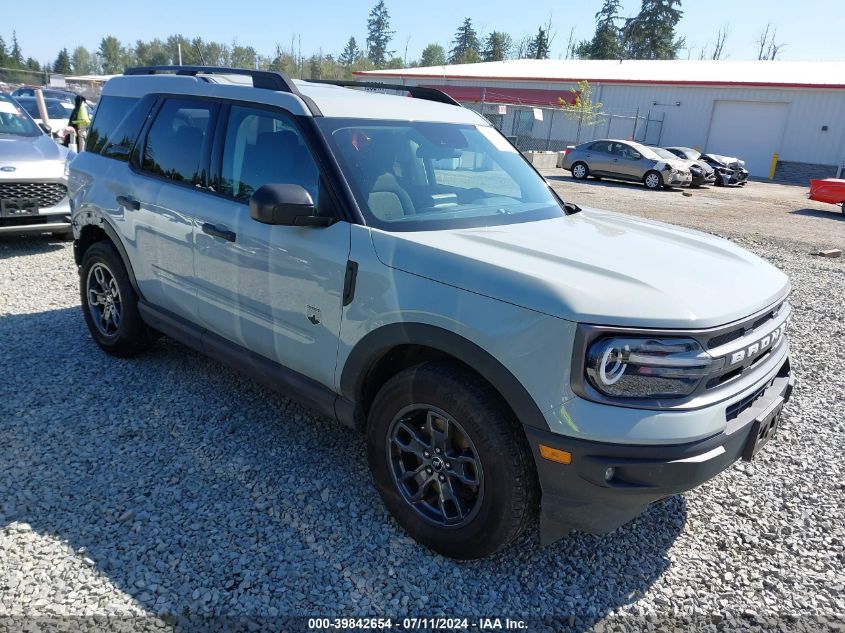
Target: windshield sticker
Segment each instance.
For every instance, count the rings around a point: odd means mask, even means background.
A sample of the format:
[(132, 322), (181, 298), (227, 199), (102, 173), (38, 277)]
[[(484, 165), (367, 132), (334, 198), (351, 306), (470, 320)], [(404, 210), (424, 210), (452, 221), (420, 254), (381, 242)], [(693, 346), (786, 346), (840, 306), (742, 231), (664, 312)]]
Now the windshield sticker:
[(498, 151), (517, 153), (517, 151), (493, 126), (482, 126), (475, 126), (477, 130), (491, 142)]

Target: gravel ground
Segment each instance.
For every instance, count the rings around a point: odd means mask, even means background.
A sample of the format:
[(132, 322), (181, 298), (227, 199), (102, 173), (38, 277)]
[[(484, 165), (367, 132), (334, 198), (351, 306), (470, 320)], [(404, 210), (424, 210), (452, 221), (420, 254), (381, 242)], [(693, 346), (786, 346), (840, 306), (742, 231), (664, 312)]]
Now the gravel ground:
[[(105, 615), (174, 617), (196, 615), (254, 616), (315, 615), (333, 616), (474, 615), (533, 618), (530, 630), (654, 628), (689, 617), (696, 626), (823, 629), (845, 614), (845, 420), (845, 382), (837, 342), (843, 339), (845, 259), (821, 259), (807, 255), (807, 244), (842, 245), (845, 223), (814, 215), (796, 215), (792, 239), (743, 230), (733, 213), (718, 227), (723, 211), (711, 210), (711, 229), (733, 238), (786, 271), (792, 278), (794, 314), (791, 331), (797, 387), (775, 440), (750, 464), (740, 464), (693, 492), (661, 502), (634, 521), (603, 539), (576, 533), (542, 550), (535, 530), (495, 558), (458, 564), (416, 545), (389, 517), (371, 486), (362, 437), (305, 410), (216, 363), (165, 339), (148, 355), (128, 361), (107, 357), (92, 343), (82, 320), (70, 245), (34, 238), (0, 240), (0, 615), (0, 630), (11, 616)], [(612, 185), (602, 206), (626, 210), (639, 205), (639, 192), (623, 199)], [(656, 199), (698, 201), (710, 193), (696, 192), (694, 197), (647, 192)], [(755, 214), (751, 226), (771, 226)], [(738, 193), (751, 197), (760, 184)], [(675, 222), (697, 223), (676, 213)], [(663, 217), (657, 206), (645, 214)]]

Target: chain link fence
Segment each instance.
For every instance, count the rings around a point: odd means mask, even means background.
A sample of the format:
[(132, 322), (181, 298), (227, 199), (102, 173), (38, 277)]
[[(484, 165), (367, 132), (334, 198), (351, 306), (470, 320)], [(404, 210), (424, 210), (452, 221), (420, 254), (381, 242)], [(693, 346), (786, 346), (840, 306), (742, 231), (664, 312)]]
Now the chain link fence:
[(464, 106), (482, 114), (521, 151), (562, 151), (569, 145), (574, 145), (596, 139), (609, 138), (632, 140), (649, 145), (660, 145), (665, 114), (648, 112), (615, 113), (605, 112), (598, 115), (594, 123), (590, 125), (569, 116), (561, 108), (527, 106), (520, 104), (498, 104), (471, 102), (463, 102)]

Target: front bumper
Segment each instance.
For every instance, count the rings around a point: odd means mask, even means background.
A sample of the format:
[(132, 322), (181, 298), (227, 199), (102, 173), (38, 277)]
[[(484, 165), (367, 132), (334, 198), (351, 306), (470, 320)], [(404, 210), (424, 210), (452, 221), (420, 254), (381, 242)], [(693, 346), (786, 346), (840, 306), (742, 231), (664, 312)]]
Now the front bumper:
[(692, 176), (688, 173), (676, 173), (671, 173), (668, 180), (670, 185), (677, 186), (682, 186), (689, 185), (692, 181)]
[(8, 213), (0, 213), (0, 237), (5, 236), (46, 233), (66, 233), (72, 231), (71, 216), (71, 210), (68, 198), (66, 197), (54, 206), (39, 209), (37, 214), (14, 216)]
[[(573, 529), (595, 534), (605, 534), (635, 518), (650, 504), (663, 498), (689, 490), (716, 476), (740, 458), (749, 459), (768, 441), (777, 425), (781, 407), (789, 400), (794, 384), (788, 356), (775, 376), (763, 384), (750, 396), (737, 403), (734, 412), (721, 433), (700, 441), (673, 445), (626, 445), (580, 440), (526, 426), (525, 430), (534, 455), (542, 490), (541, 539), (544, 545), (553, 542)], [(539, 444), (571, 453), (571, 463), (562, 464), (539, 457)], [(605, 479), (609, 468), (613, 469), (612, 478)]]

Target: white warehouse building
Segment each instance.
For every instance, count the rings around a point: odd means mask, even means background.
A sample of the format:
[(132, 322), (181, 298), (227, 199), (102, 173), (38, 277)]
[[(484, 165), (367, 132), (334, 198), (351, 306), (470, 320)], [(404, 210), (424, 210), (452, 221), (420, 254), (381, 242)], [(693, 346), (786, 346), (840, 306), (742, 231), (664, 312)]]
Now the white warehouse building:
[[(834, 177), (845, 162), (845, 62), (752, 61), (528, 60), (509, 61), (358, 72), (357, 80), (437, 87), (464, 104), (481, 111), (523, 150), (561, 150), (568, 144), (606, 137), (635, 139), (646, 144), (694, 147), (706, 152), (743, 158), (752, 176), (769, 177), (773, 164), (775, 180), (806, 184), (810, 177)], [(593, 101), (602, 103), (604, 115), (587, 127), (562, 113), (559, 99), (572, 102), (581, 80), (589, 82)]]

